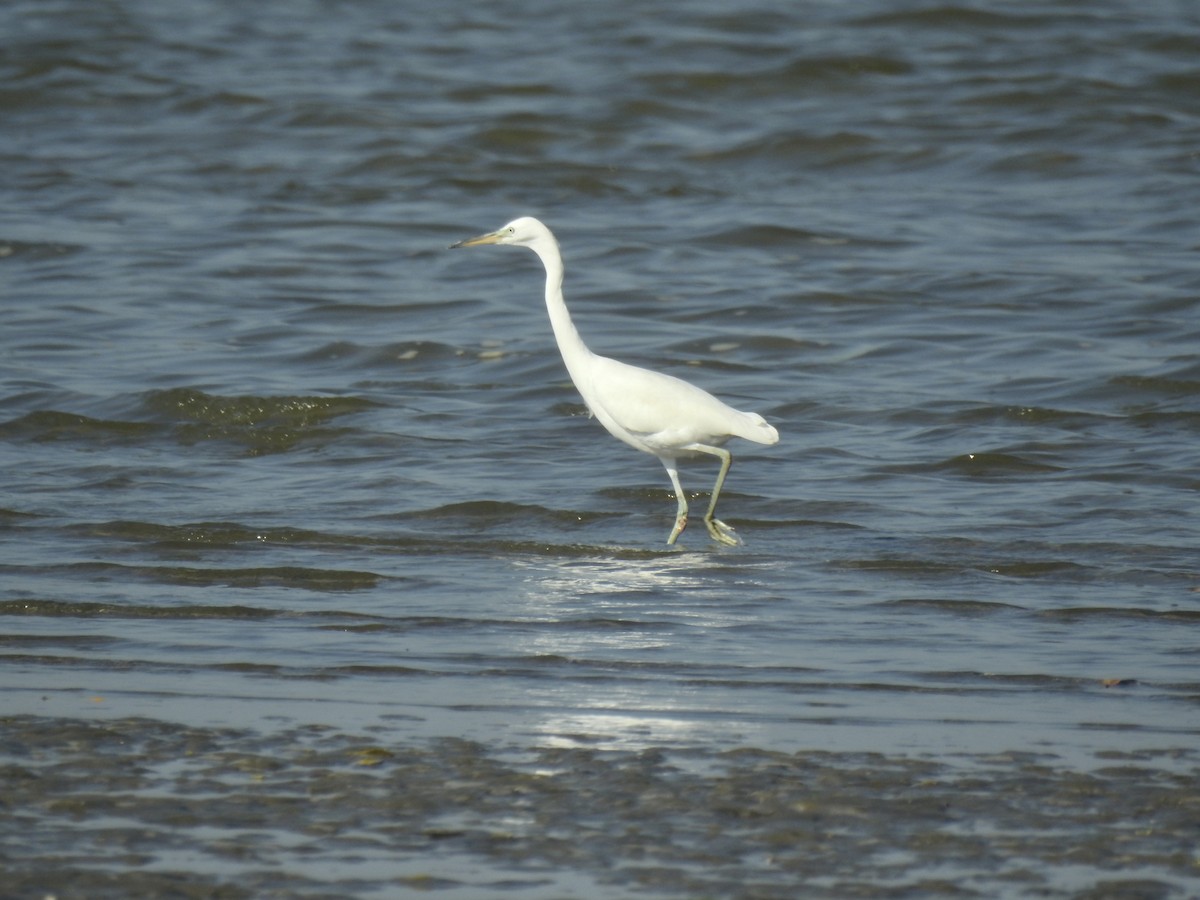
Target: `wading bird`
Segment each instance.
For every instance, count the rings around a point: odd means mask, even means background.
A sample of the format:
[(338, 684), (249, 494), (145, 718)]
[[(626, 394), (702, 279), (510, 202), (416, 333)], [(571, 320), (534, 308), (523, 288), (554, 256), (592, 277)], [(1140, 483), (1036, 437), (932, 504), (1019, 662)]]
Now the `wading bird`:
[(665, 466), (678, 502), (677, 516), (667, 542), (673, 545), (688, 522), (688, 504), (678, 476), (678, 459), (701, 453), (716, 456), (721, 462), (704, 521), (713, 540), (730, 545), (742, 543), (731, 527), (715, 518), (717, 502), (732, 461), (731, 453), (722, 446), (733, 436), (769, 446), (778, 442), (778, 432), (759, 414), (735, 410), (707, 392), (677, 377), (637, 367), (593, 353), (584, 343), (572, 321), (562, 294), (564, 267), (558, 243), (550, 230), (536, 218), (525, 217), (516, 219), (496, 231), (453, 244), (451, 248), (493, 245), (528, 247), (539, 257), (546, 270), (545, 298), (554, 335), (569, 374), (589, 410), (612, 435), (636, 449), (655, 455)]

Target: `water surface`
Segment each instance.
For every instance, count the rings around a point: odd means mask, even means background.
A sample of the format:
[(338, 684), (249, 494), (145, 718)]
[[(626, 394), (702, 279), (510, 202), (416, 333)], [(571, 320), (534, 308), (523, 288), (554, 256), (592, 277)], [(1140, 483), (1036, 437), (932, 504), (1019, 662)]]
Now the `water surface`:
[[(447, 897), (901, 896), (1188, 897), (1198, 893), (1198, 525), (1200, 17), (1188, 4), (751, 4), (469, 4), (432, 11), (394, 2), (13, 4), (0, 61), (0, 293), (0, 657), (7, 877), (21, 896), (394, 896), (419, 889)], [(696, 526), (667, 548), (674, 503), (659, 462), (619, 444), (588, 418), (553, 347), (536, 259), (526, 251), (444, 248), (525, 213), (555, 228), (567, 259), (567, 300), (593, 349), (687, 378), (777, 426), (779, 446), (738, 445), (720, 511), (746, 544), (719, 548)], [(698, 460), (682, 472), (695, 504), (706, 503), (714, 467)]]

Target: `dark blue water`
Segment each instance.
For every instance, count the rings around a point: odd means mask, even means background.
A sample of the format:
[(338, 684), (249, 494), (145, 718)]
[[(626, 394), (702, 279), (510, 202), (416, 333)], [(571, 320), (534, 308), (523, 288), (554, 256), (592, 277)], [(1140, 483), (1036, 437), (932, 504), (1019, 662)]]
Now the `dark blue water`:
[[(268, 896), (695, 896), (1193, 896), (1199, 889), (1195, 844), (1200, 635), (1200, 314), (1200, 13), (1188, 3), (1100, 4), (625, 4), (165, 3), (11, 3), (0, 58), (0, 735), (10, 812), (4, 865), (21, 896)], [(666, 547), (675, 504), (660, 463), (615, 441), (587, 416), (552, 343), (537, 260), (526, 251), (445, 247), (529, 213), (555, 229), (567, 260), (566, 300), (593, 350), (688, 379), (779, 428), (776, 447), (737, 443), (720, 511), (746, 544), (720, 548), (696, 525)], [(681, 473), (695, 510), (706, 504), (716, 467), (698, 459)]]

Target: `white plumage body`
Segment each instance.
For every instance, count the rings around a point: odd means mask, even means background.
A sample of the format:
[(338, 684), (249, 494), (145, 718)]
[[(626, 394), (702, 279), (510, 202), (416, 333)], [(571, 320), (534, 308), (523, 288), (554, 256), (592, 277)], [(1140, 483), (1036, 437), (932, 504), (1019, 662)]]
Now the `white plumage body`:
[(741, 543), (731, 527), (715, 518), (715, 506), (733, 457), (722, 447), (732, 436), (767, 445), (778, 442), (778, 433), (761, 415), (734, 409), (702, 389), (679, 378), (594, 354), (581, 339), (568, 311), (562, 294), (563, 264), (558, 244), (550, 230), (538, 220), (526, 217), (515, 220), (497, 231), (452, 245), (462, 247), (490, 244), (524, 246), (536, 253), (546, 269), (545, 299), (552, 328), (568, 372), (589, 410), (610, 433), (628, 445), (658, 457), (666, 469), (677, 497), (677, 517), (667, 544), (673, 544), (687, 524), (687, 502), (678, 477), (677, 458), (702, 453), (717, 456), (722, 462), (704, 520), (711, 537), (725, 544)]

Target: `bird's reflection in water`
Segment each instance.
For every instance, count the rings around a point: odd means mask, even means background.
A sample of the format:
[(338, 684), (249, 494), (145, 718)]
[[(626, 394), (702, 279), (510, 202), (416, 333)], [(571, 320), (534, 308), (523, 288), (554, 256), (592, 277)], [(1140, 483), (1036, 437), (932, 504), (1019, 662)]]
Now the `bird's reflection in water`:
[(559, 714), (548, 714), (535, 730), (541, 745), (552, 748), (639, 751), (651, 748), (674, 747), (705, 744), (711, 732), (712, 723), (664, 710), (657, 711), (645, 710), (632, 714), (600, 710), (590, 710)]
[[(727, 568), (720, 559), (703, 554), (667, 554), (644, 559), (530, 559), (515, 561), (515, 565), (525, 571), (523, 598), (526, 613), (540, 619), (592, 621), (617, 618), (631, 625), (642, 623), (660, 628), (668, 626), (723, 628), (742, 624), (754, 618), (748, 611), (738, 609), (718, 584), (728, 587), (728, 571), (721, 580), (713, 578), (710, 570)], [(738, 567), (751, 577), (754, 569), (741, 560)]]
[(730, 665), (696, 648), (724, 641), (726, 634), (754, 620), (758, 612), (747, 608), (738, 609), (715, 585), (724, 583), (709, 570), (726, 564), (706, 554), (667, 554), (647, 559), (528, 559), (516, 563), (523, 571), (523, 593), (513, 613), (540, 624), (531, 630), (523, 649), (542, 660), (558, 660), (546, 684), (540, 686), (536, 724), (531, 723), (540, 744), (558, 748), (641, 749), (706, 740), (715, 716), (727, 724), (732, 711), (725, 691), (697, 690), (699, 682), (725, 683)]

